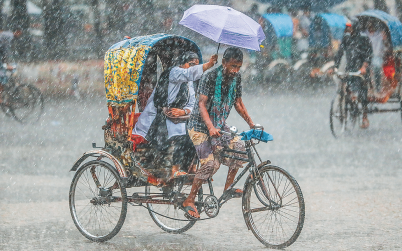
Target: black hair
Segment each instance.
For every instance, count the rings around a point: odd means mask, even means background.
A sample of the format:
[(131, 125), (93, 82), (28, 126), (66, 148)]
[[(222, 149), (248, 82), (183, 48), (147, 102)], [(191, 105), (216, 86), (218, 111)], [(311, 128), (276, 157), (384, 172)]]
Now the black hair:
[(223, 59), (226, 59), (224, 60), (228, 61), (232, 59), (236, 59), (234, 60), (243, 62), (243, 54), (241, 50), (239, 48), (235, 47), (230, 47), (226, 49), (223, 55)]
[(199, 59), (198, 55), (195, 52), (191, 51), (187, 51), (180, 57), (179, 62), (180, 63), (178, 64), (183, 65), (195, 59)]

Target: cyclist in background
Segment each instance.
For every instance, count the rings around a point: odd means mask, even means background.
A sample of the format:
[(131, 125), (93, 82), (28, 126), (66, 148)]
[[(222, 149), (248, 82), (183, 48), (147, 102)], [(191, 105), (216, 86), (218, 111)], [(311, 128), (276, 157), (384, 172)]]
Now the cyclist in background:
[(6, 74), (7, 70), (12, 70), (13, 66), (9, 65), (8, 63), (10, 59), (11, 51), (11, 43), (14, 38), (18, 38), (22, 35), (22, 31), (18, 28), (17, 30), (13, 32), (0, 30), (0, 104), (3, 102), (1, 93), (2, 94), (4, 88), (3, 86), (8, 83), (7, 82), (7, 76)]
[[(346, 56), (346, 72), (355, 72), (360, 71), (366, 80), (369, 78), (369, 74), (368, 74), (373, 52), (370, 40), (365, 34), (361, 33), (361, 25), (358, 19), (354, 18), (351, 24), (351, 31), (350, 35), (346, 33), (343, 38), (339, 49), (335, 59), (335, 68), (339, 67), (343, 52)], [(366, 83), (367, 81), (362, 81), (356, 77), (350, 77), (348, 80), (348, 85), (352, 93), (353, 99), (360, 98), (363, 108), (363, 117), (361, 127), (364, 129), (369, 127), (369, 121), (367, 117), (367, 108), (368, 102), (367, 97), (368, 89)], [(358, 94), (357, 98), (354, 94)]]

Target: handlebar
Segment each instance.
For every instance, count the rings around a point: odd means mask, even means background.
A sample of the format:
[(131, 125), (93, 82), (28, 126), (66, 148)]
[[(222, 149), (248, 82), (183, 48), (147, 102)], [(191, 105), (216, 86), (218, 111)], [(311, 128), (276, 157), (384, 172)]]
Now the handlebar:
[(359, 77), (363, 79), (364, 81), (364, 76), (362, 75), (360, 70), (356, 72), (335, 72), (335, 75), (341, 78), (343, 78), (349, 76)]
[[(235, 126), (231, 126), (233, 127), (230, 127), (230, 132), (228, 132), (220, 130), (219, 133), (224, 135), (233, 136), (240, 136), (240, 134)], [(253, 129), (260, 130), (264, 131), (264, 127), (263, 126), (259, 124), (255, 124)]]

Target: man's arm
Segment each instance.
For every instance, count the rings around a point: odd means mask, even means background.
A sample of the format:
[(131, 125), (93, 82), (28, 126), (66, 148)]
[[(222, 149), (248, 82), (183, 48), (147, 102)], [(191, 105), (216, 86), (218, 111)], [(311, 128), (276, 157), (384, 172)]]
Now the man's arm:
[(344, 51), (346, 48), (346, 43), (347, 37), (345, 36), (343, 36), (342, 40), (337, 53), (334, 59), (335, 63), (335, 68), (339, 68), (340, 62), (343, 55)]
[(360, 69), (362, 75), (365, 75), (369, 66), (371, 63), (371, 61), (373, 53), (372, 45), (370, 39), (367, 37), (363, 37), (363, 51), (365, 51), (365, 55), (363, 64), (361, 68)]
[(204, 122), (208, 129), (209, 133), (211, 137), (220, 137), (221, 135), (219, 132), (219, 130), (215, 128), (209, 116), (206, 106), (208, 100), (208, 96), (201, 94), (200, 93), (199, 102), (199, 106), (200, 114)]
[(198, 65), (192, 66), (188, 68), (174, 67), (171, 71), (169, 75), (169, 82), (173, 84), (180, 84), (184, 82), (195, 81), (200, 79), (205, 71), (213, 67), (217, 60), (218, 55), (214, 54), (216, 55), (211, 56), (209, 62), (205, 63), (202, 65)]
[(255, 124), (253, 122), (247, 111), (247, 110), (243, 102), (241, 97), (237, 97), (235, 100), (235, 105), (234, 103), (235, 108), (238, 113), (246, 122), (249, 126), (251, 128), (253, 128)]

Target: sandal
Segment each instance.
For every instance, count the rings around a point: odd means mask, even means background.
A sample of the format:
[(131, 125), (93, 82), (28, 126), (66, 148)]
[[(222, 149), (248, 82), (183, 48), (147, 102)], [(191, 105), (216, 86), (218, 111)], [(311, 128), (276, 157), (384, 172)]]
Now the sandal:
[(185, 212), (185, 216), (190, 219), (196, 220), (200, 219), (199, 217), (195, 217), (189, 214), (189, 210), (190, 211), (197, 213), (199, 212), (195, 211), (193, 207), (189, 206), (184, 207), (182, 203), (179, 208)]
[(243, 190), (236, 188), (232, 188), (227, 190), (224, 192), (223, 200), (228, 200), (234, 198), (241, 198), (243, 195)]

